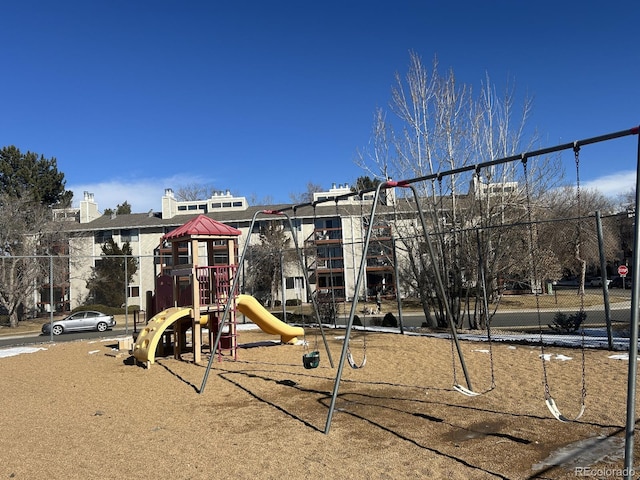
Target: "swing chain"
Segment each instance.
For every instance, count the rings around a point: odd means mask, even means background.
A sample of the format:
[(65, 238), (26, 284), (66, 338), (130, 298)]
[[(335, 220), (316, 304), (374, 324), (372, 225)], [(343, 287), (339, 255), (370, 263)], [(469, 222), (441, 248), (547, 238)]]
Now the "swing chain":
[[(576, 171), (576, 185), (577, 219), (577, 253), (578, 259), (582, 261), (581, 255), (582, 239), (582, 207), (580, 181), (580, 172), (579, 170), (580, 160), (579, 156), (580, 148), (576, 141), (573, 146)], [(580, 297), (580, 312), (584, 312), (584, 289), (582, 287)]]
[[(581, 247), (581, 222), (582, 208), (580, 182), (580, 147), (576, 141), (573, 146), (576, 171), (576, 196), (578, 211), (578, 249)], [(587, 395), (586, 386), (585, 343), (585, 337), (584, 324), (582, 324), (581, 336), (582, 374), (582, 389), (581, 393), (582, 399), (583, 406)], [(584, 291), (583, 289), (580, 299), (580, 313), (582, 317), (584, 310)], [(580, 256), (580, 252), (578, 250), (578, 255)]]
[[(543, 380), (545, 400), (551, 399), (550, 388), (548, 378), (547, 368), (545, 358), (545, 351), (541, 316), (540, 309), (539, 298), (537, 294), (535, 296), (539, 335), (540, 353), (543, 375)], [(522, 157), (523, 173), (525, 181), (525, 189), (527, 212), (527, 217), (529, 234), (530, 252), (533, 252), (534, 244), (534, 231), (533, 219), (531, 211), (531, 198), (529, 182), (529, 174), (527, 166), (527, 157), (523, 155)], [(537, 271), (535, 262), (532, 258), (531, 263), (532, 273), (534, 277), (534, 282), (537, 282)]]

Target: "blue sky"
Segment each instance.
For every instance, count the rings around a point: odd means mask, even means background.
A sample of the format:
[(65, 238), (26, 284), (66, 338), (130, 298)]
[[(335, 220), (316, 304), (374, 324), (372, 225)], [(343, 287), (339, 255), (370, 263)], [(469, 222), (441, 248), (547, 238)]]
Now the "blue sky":
[[(93, 193), (101, 211), (128, 200), (136, 213), (159, 209), (164, 188), (206, 183), (251, 198), (288, 202), (290, 193), (303, 193), (309, 181), (329, 189), (331, 183), (349, 183), (364, 173), (353, 163), (357, 151), (369, 142), (375, 109), (388, 106), (395, 73), (407, 71), (410, 50), (416, 52), (428, 67), (436, 55), (442, 71), (452, 68), (459, 81), (479, 88), (487, 73), (498, 86), (512, 81), (518, 95), (533, 97), (533, 113), (527, 126), (542, 133), (541, 148), (627, 129), (640, 124), (640, 55), (637, 45), (640, 6), (639, 2), (511, 1), (307, 1), (60, 0), (56, 1), (9, 0), (0, 7), (0, 56), (4, 70), (1, 79), (0, 147), (10, 145), (56, 159), (77, 204), (85, 190)], [(597, 185), (606, 194), (627, 191), (635, 185), (637, 136), (583, 149), (581, 179), (585, 186)]]

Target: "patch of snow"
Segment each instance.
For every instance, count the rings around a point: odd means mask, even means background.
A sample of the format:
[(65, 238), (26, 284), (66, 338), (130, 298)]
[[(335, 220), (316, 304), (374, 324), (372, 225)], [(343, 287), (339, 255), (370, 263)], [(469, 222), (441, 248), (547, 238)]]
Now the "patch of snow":
[(573, 357), (569, 357), (561, 354), (560, 355), (556, 355), (555, 358), (556, 360), (565, 361), (573, 359), (571, 358)]
[(46, 348), (38, 347), (13, 347), (9, 348), (0, 350), (0, 358), (4, 358), (18, 355), (28, 353), (34, 353), (41, 350), (47, 350)]
[[(626, 354), (619, 354), (611, 355), (607, 358), (620, 360), (624, 360), (628, 361), (629, 360), (629, 356), (627, 352)], [(640, 361), (640, 358), (638, 358), (638, 361)]]
[[(572, 357), (569, 357), (561, 354), (557, 355), (551, 354), (544, 354), (544, 361), (550, 361), (555, 358), (557, 360), (563, 361), (572, 360)], [(541, 359), (543, 356), (539, 355)]]

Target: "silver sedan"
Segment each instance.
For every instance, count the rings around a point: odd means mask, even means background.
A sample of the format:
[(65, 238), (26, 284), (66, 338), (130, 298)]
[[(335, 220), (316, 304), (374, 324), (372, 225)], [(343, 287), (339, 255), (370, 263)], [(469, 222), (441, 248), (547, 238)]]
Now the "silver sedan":
[(88, 330), (95, 330), (103, 332), (116, 326), (116, 322), (113, 316), (104, 314), (96, 311), (78, 311), (60, 320), (43, 324), (42, 329), (42, 334), (48, 334), (59, 335), (65, 332)]

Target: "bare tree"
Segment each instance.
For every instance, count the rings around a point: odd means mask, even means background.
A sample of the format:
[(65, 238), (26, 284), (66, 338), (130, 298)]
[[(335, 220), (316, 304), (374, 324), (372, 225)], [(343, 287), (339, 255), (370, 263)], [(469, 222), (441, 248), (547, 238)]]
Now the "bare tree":
[[(564, 275), (578, 277), (583, 288), (587, 270), (596, 271), (600, 270), (598, 237), (596, 232), (595, 215), (596, 211), (603, 215), (608, 215), (614, 213), (615, 207), (614, 202), (596, 190), (588, 189), (581, 189), (578, 197), (578, 190), (574, 185), (548, 191), (544, 198), (545, 215), (548, 220), (557, 219), (558, 221), (544, 223), (538, 226), (540, 232), (539, 241), (542, 247), (555, 252), (558, 264), (562, 266)], [(605, 258), (615, 258), (620, 245), (620, 232), (616, 230), (616, 225), (609, 222), (603, 223), (603, 233)]]
[(616, 258), (620, 263), (626, 265), (628, 261), (633, 255), (633, 248), (635, 232), (633, 219), (635, 215), (636, 206), (635, 201), (636, 194), (635, 189), (631, 189), (618, 197), (616, 208), (617, 214), (611, 223), (614, 223), (617, 234), (619, 238), (619, 251)]
[(248, 203), (251, 205), (273, 205), (275, 202), (274, 197), (271, 195), (265, 195), (261, 197), (259, 197), (256, 193), (252, 193), (248, 198)]
[[(429, 326), (444, 325), (443, 301), (449, 302), (457, 324), (460, 320), (460, 302), (478, 282), (478, 250), (482, 251), (483, 267), (493, 286), (492, 291), (497, 291), (500, 276), (512, 270), (526, 271), (521, 255), (513, 254), (513, 244), (526, 251), (526, 244), (511, 241), (509, 229), (492, 228), (506, 223), (522, 221), (526, 216), (523, 171), (519, 166), (507, 164), (486, 169), (438, 177), (437, 173), (453, 170), (512, 155), (531, 146), (536, 137), (524, 143), (524, 128), (531, 106), (530, 100), (525, 100), (517, 117), (515, 111), (515, 97), (511, 86), (500, 96), (487, 76), (476, 96), (470, 86), (458, 83), (452, 70), (440, 76), (436, 60), (430, 72), (415, 53), (411, 53), (409, 68), (405, 78), (397, 74), (390, 109), (394, 116), (391, 121), (382, 109), (375, 113), (372, 143), (360, 153), (357, 162), (366, 172), (378, 178), (409, 179), (419, 177), (433, 178), (415, 185), (430, 229), (429, 234), (436, 251), (436, 264), (427, 255), (423, 236), (416, 233), (416, 222), (396, 221), (396, 230), (407, 260), (402, 269), (403, 281), (420, 298)], [(554, 158), (530, 160), (529, 171), (536, 174), (535, 193), (545, 188), (545, 172), (548, 180), (554, 172)], [(439, 271), (446, 284), (447, 298), (440, 298), (435, 283), (434, 269)], [(464, 232), (469, 229), (481, 229), (480, 248), (475, 239)], [(415, 211), (413, 200), (404, 194), (405, 211)], [(403, 192), (397, 192), (400, 210), (403, 202)]]
[(206, 199), (212, 196), (212, 195), (216, 190), (213, 184), (190, 183), (179, 187), (175, 192), (176, 199), (179, 201), (194, 201)]
[(2, 218), (2, 228), (0, 228), (0, 304), (8, 313), (10, 326), (15, 328), (18, 324), (20, 310), (24, 308), (35, 308), (31, 300), (34, 290), (34, 282), (48, 275), (47, 262), (35, 255), (49, 255), (48, 246), (40, 242), (45, 235), (50, 235), (52, 223), (50, 217), (50, 210), (39, 203), (33, 201), (27, 196), (17, 198), (4, 195), (0, 195), (0, 218)]
[(323, 191), (322, 186), (309, 181), (307, 184), (307, 190), (303, 193), (290, 193), (289, 196), (292, 203), (297, 204), (309, 203), (313, 201), (314, 193), (317, 193)]
[(635, 208), (635, 201), (636, 193), (635, 189), (631, 189), (621, 194), (617, 198), (617, 210), (621, 211), (625, 210), (629, 211)]
[(278, 296), (282, 283), (282, 273), (287, 263), (296, 258), (295, 252), (288, 248), (292, 240), (286, 234), (281, 221), (268, 221), (262, 223), (259, 238), (261, 243), (251, 246), (248, 257), (250, 267), (247, 271), (247, 281), (249, 289), (264, 303), (273, 302)]

